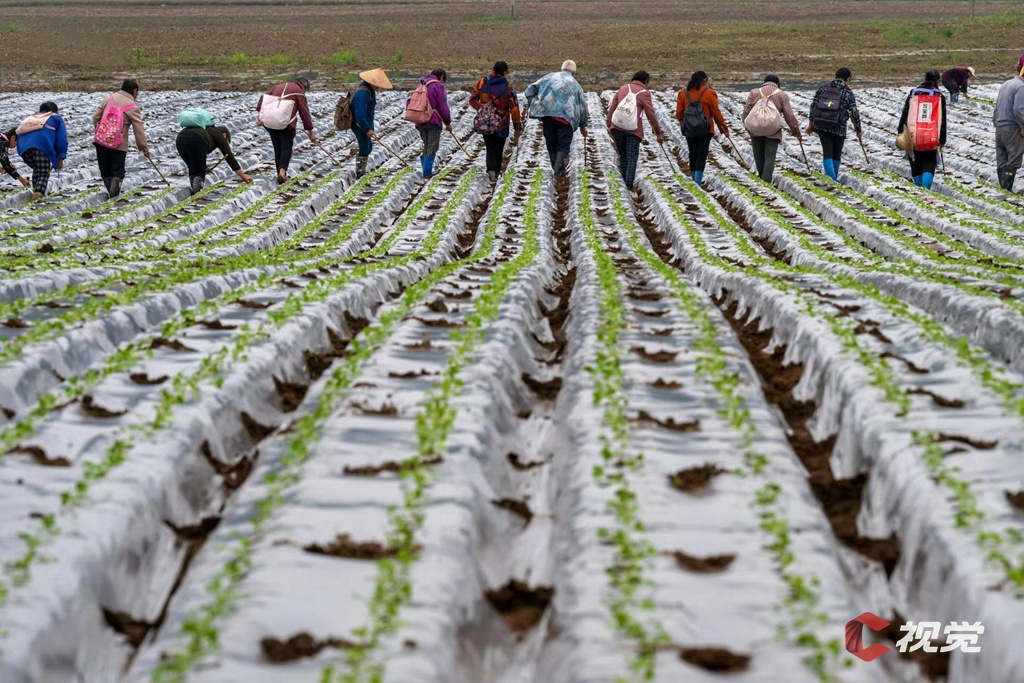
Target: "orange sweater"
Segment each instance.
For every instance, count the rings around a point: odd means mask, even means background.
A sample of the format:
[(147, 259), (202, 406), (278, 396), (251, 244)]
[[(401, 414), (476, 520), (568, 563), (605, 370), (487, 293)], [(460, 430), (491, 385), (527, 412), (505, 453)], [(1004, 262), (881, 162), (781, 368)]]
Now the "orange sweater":
[(687, 104), (687, 93), (691, 101), (697, 101), (702, 92), (706, 91), (701, 102), (703, 111), (711, 123), (711, 135), (716, 133), (716, 122), (724, 134), (729, 135), (728, 128), (719, 107), (717, 93), (707, 85), (698, 89), (689, 91), (681, 90), (677, 96), (675, 119), (682, 121)]

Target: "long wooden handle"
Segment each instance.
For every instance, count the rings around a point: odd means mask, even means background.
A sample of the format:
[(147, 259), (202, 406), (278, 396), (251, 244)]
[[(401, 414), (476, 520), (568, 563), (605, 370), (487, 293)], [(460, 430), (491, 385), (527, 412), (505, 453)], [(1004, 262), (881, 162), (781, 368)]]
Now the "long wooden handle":
[(157, 172), (161, 179), (170, 187), (171, 185), (170, 183), (164, 175), (156, 164), (152, 157), (147, 157), (154, 168)]

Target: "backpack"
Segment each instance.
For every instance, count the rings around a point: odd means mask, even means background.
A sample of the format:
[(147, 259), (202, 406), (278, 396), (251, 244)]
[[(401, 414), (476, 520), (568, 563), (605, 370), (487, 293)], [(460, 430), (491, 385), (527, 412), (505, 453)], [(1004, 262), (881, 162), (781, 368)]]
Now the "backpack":
[(627, 95), (619, 101), (615, 110), (612, 115), (611, 122), (614, 127), (624, 131), (635, 131), (639, 125), (639, 117), (637, 97), (639, 91), (633, 92), (631, 86), (627, 85), (628, 91)]
[(704, 89), (696, 100), (691, 100), (688, 92), (684, 93), (688, 103), (686, 107), (681, 125), (683, 134), (689, 137), (696, 136), (711, 135), (711, 122), (703, 111), (702, 100), (708, 89)]
[(203, 108), (199, 107), (188, 107), (179, 113), (178, 119), (179, 125), (183, 128), (190, 128), (192, 127), (205, 128), (214, 124), (214, 118), (210, 112)]
[(354, 91), (340, 96), (336, 105), (334, 112), (334, 124), (336, 129), (340, 131), (351, 130), (355, 121), (354, 112), (352, 108), (354, 97), (354, 93), (360, 90), (368, 90), (365, 86), (360, 86)]
[(295, 100), (291, 98), (298, 93), (286, 94), (279, 96), (264, 94), (259, 116), (263, 126), (271, 130), (283, 130), (289, 127), (297, 117)]
[(417, 125), (421, 125), (429, 122), (434, 117), (434, 110), (429, 101), (429, 95), (427, 86), (425, 82), (421, 81), (407, 101), (406, 105), (404, 119)]
[(52, 126), (45, 126), (53, 112), (42, 112), (28, 116), (20, 122), (16, 129), (16, 134), (20, 135), (35, 132), (47, 127), (54, 129)]
[(744, 120), (744, 126), (752, 137), (765, 137), (774, 135), (781, 131), (783, 124), (783, 119), (781, 114), (770, 95), (764, 95), (763, 86), (759, 91), (760, 97)]
[(125, 112), (135, 108), (135, 103), (129, 103), (120, 107), (113, 104), (114, 94), (110, 94), (107, 105), (96, 127), (94, 134), (94, 143), (110, 149), (118, 149), (124, 142), (125, 126)]
[(842, 112), (842, 90), (837, 86), (830, 83), (821, 93), (815, 101), (812, 117), (812, 122), (816, 125), (820, 124), (826, 127), (833, 127), (837, 125), (841, 122)]
[[(497, 134), (506, 129), (505, 115), (508, 109), (508, 93), (511, 89), (510, 85), (504, 96), (500, 97), (491, 96), (488, 101), (482, 104), (475, 115), (473, 125), (473, 131), (485, 135)], [(504, 112), (499, 109), (500, 100), (505, 100)], [(489, 83), (485, 77), (484, 86)]]
[(938, 148), (940, 143), (941, 123), (940, 116), (941, 94), (916, 89), (911, 92), (910, 102), (908, 111), (907, 124), (913, 143), (913, 151), (932, 151)]

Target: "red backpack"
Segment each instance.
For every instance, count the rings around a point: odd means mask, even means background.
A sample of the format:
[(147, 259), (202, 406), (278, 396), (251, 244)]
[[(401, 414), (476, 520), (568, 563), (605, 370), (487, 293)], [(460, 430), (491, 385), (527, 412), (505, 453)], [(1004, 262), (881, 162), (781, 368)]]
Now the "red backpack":
[(932, 91), (922, 91), (916, 88), (911, 94), (907, 121), (907, 125), (912, 136), (914, 151), (932, 151), (938, 148), (940, 143), (941, 123), (941, 95)]
[(422, 80), (408, 100), (406, 106), (404, 119), (418, 125), (427, 123), (434, 117), (434, 110), (429, 101), (427, 86)]

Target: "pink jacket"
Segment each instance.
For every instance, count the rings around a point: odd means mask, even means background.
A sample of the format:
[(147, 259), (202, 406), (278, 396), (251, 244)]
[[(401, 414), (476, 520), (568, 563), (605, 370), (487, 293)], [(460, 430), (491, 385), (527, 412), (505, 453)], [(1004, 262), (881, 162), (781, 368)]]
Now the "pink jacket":
[[(638, 106), (637, 129), (624, 132), (638, 136), (642, 141), (644, 138), (643, 119), (645, 115), (656, 134), (661, 134), (661, 129), (654, 109), (651, 94), (640, 81), (632, 81), (631, 83), (621, 86), (613, 98), (606, 117), (606, 124), (609, 129), (617, 129), (612, 124), (612, 117), (620, 101), (626, 97), (629, 92), (638, 93), (636, 98)], [(640, 116), (641, 111), (644, 116)]]

